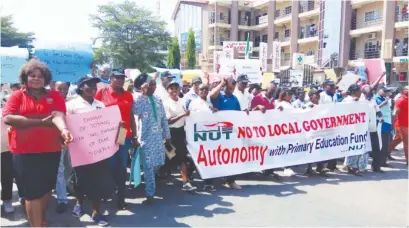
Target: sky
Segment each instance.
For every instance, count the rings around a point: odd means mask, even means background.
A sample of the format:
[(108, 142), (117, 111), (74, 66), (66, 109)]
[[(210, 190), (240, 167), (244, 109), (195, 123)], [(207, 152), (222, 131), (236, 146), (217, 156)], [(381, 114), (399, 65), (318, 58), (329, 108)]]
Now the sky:
[[(98, 5), (102, 5), (111, 2), (120, 2), (124, 0), (0, 0), (0, 15), (8, 15), (12, 14), (14, 19), (14, 26), (23, 32), (34, 32), (38, 42), (51, 41), (91, 42), (91, 37), (98, 37), (98, 30), (93, 29), (89, 20), (89, 15), (96, 12)], [(171, 16), (177, 0), (160, 0), (160, 14), (163, 20), (168, 23), (168, 27), (169, 32), (173, 32), (173, 24), (171, 20)], [(145, 7), (154, 12), (156, 11), (156, 0), (132, 0), (139, 5)]]

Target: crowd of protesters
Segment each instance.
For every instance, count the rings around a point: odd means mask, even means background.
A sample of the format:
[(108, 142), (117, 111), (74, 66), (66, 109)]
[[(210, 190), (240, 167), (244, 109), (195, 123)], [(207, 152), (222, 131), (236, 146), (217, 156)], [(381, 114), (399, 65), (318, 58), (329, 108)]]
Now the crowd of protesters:
[[(127, 130), (126, 141), (113, 156), (96, 163), (75, 167), (72, 171), (75, 175), (74, 192), (77, 202), (72, 211), (72, 216), (81, 217), (85, 212), (85, 198), (92, 203), (91, 217), (98, 226), (108, 226), (107, 218), (100, 212), (100, 202), (115, 197), (118, 209), (124, 211), (127, 207), (125, 200), (126, 196), (127, 166), (138, 148), (145, 185), (146, 200), (142, 204), (153, 205), (156, 188), (156, 178), (168, 178), (175, 168), (179, 168), (182, 180), (181, 190), (190, 192), (198, 189), (192, 178), (195, 169), (186, 146), (185, 119), (193, 112), (207, 112), (211, 113), (228, 110), (248, 112), (263, 112), (275, 109), (280, 110), (312, 109), (323, 104), (343, 102), (360, 102), (369, 107), (369, 131), (373, 150), (362, 155), (350, 156), (344, 159), (343, 169), (352, 175), (362, 175), (372, 157), (371, 167), (374, 172), (383, 173), (382, 168), (390, 166), (386, 160), (393, 160), (391, 153), (398, 144), (403, 142), (406, 161), (408, 165), (408, 87), (401, 88), (400, 92), (396, 95), (378, 80), (372, 85), (360, 82), (350, 85), (347, 91), (338, 91), (337, 82), (328, 79), (320, 87), (302, 88), (282, 88), (278, 83), (272, 82), (263, 90), (259, 84), (251, 84), (246, 74), (242, 74), (234, 78), (224, 78), (194, 77), (190, 83), (185, 81), (180, 85), (172, 74), (166, 71), (152, 77), (144, 73), (140, 74), (129, 87), (124, 88), (127, 78), (122, 70), (111, 70), (107, 64), (101, 67), (97, 76), (88, 75), (80, 78), (75, 85), (65, 82), (53, 82), (51, 73), (47, 66), (37, 60), (33, 59), (23, 66), (19, 78), (21, 83), (10, 85), (14, 93), (2, 97), (2, 136), (1, 171), (2, 197), (4, 212), (13, 213), (12, 198), (13, 179), (15, 177), (21, 202), (25, 207), (30, 226), (40, 227), (47, 226), (46, 214), (47, 204), (51, 197), (52, 190), (55, 189), (57, 198), (57, 212), (62, 213), (68, 209), (66, 179), (64, 172), (65, 164), (70, 160), (67, 146), (73, 138), (66, 125), (64, 116), (92, 111), (115, 105), (119, 107), (122, 121), (121, 125)], [(306, 165), (306, 174), (327, 176), (331, 173), (338, 172), (339, 158)], [(237, 175), (224, 177), (226, 187), (237, 190), (243, 188), (236, 182)], [(215, 180), (207, 178), (204, 182), (203, 191), (216, 191)], [(263, 170), (265, 177), (277, 180), (283, 178), (275, 172), (280, 169)], [(171, 159), (167, 158), (163, 148), (175, 148), (176, 156)], [(282, 167), (285, 175), (291, 176), (296, 174), (291, 167)], [(381, 125), (381, 148), (378, 140), (377, 125)], [(98, 89), (100, 82), (107, 86)]]

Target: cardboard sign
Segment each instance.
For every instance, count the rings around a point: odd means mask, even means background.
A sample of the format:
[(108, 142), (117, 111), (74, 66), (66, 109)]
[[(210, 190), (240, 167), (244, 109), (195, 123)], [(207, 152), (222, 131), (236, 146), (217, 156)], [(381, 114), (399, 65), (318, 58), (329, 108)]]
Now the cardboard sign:
[(218, 73), (230, 75), (234, 78), (236, 79), (238, 75), (242, 74), (246, 74), (248, 76), (250, 83), (262, 83), (262, 79), (261, 64), (259, 60), (255, 59), (235, 59), (231, 60), (225, 59), (221, 59), (220, 62), (221, 67), (220, 68), (220, 72)]
[(16, 83), (19, 81), (18, 77), (20, 69), (27, 61), (28, 57), (28, 53), (27, 49), (23, 48), (11, 47), (0, 47), (1, 65), (0, 78), (1, 76), (1, 83)]
[(116, 138), (118, 133), (118, 129), (121, 118), (120, 111), (117, 105), (89, 112), (71, 115), (66, 116), (67, 127), (73, 136), (74, 137), (73, 142), (69, 145), (69, 149), (72, 166), (75, 167), (85, 165), (92, 164), (111, 157), (120, 147), (116, 144)]

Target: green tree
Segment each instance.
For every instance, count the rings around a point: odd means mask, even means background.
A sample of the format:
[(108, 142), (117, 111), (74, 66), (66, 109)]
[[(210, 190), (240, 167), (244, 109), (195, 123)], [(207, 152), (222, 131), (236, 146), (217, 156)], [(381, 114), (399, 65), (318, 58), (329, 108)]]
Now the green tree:
[(171, 42), (168, 48), (167, 67), (173, 69), (179, 69), (180, 67), (181, 56), (180, 51), (179, 42), (177, 36), (173, 37)]
[(189, 31), (187, 43), (187, 49), (186, 53), (187, 59), (188, 68), (191, 69), (195, 69), (196, 63), (196, 51), (195, 38), (194, 33), (192, 29), (189, 30)]
[(34, 37), (34, 33), (28, 32), (30, 33), (18, 32), (18, 29), (14, 27), (12, 14), (7, 16), (2, 16), (0, 17), (1, 23), (1, 46), (4, 47), (18, 46), (24, 48), (28, 48), (33, 47), (30, 45), (35, 38)]
[(165, 30), (166, 23), (160, 20), (150, 11), (137, 5), (136, 3), (128, 0), (120, 3), (109, 3), (105, 5), (98, 6), (97, 14), (91, 15), (91, 21), (93, 26), (99, 30), (102, 41), (101, 47), (97, 49), (98, 53), (93, 53), (101, 59), (108, 58), (117, 64), (122, 68), (136, 68), (142, 71), (152, 71), (151, 66), (161, 65), (166, 56), (158, 51), (167, 49), (170, 39), (170, 34)]

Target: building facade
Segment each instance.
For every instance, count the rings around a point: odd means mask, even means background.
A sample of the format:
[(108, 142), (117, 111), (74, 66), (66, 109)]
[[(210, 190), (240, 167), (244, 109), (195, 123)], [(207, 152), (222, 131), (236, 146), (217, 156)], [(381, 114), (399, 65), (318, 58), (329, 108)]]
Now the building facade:
[[(223, 41), (246, 41), (248, 33), (254, 46), (253, 57), (257, 57), (260, 42), (266, 42), (268, 46), (268, 56), (271, 57), (273, 41), (279, 41), (281, 45), (281, 70), (290, 68), (293, 53), (304, 53), (306, 63), (315, 67), (335, 66), (346, 67), (357, 60), (367, 58), (383, 58), (387, 61), (394, 62), (407, 61), (408, 25), (407, 0), (274, 0), (235, 1), (231, 0), (219, 0), (197, 1), (193, 4), (200, 5), (202, 13), (202, 52), (200, 56), (200, 64), (202, 69), (206, 71), (213, 71), (213, 52), (222, 49)], [(193, 1), (179, 1), (180, 5), (192, 2)], [(268, 64), (268, 71), (271, 71), (271, 64)]]

